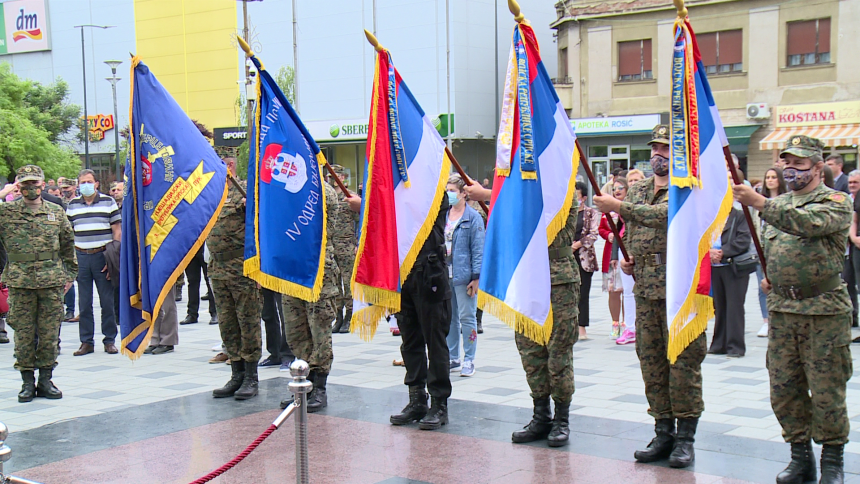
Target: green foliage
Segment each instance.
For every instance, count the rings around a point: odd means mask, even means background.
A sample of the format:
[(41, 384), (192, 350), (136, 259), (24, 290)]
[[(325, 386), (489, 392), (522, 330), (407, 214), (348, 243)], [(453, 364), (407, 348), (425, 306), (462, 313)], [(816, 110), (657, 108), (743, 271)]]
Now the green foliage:
[(249, 144), (247, 140), (238, 147), (236, 156), (237, 168), (237, 173), (240, 179), (246, 178), (248, 169), (249, 157)]
[(46, 86), (29, 80), (21, 79), (12, 72), (8, 64), (0, 64), (0, 174), (12, 179), (17, 168), (29, 164), (36, 164), (43, 168), (47, 178), (55, 178), (61, 176), (75, 176), (80, 168), (80, 160), (68, 146), (60, 146), (64, 143), (63, 136), (76, 126), (80, 115), (80, 107), (67, 103), (68, 85), (59, 78), (56, 83)]
[(274, 77), (275, 81), (284, 94), (287, 99), (293, 106), (295, 109), (295, 75), (293, 67), (289, 66), (282, 66)]

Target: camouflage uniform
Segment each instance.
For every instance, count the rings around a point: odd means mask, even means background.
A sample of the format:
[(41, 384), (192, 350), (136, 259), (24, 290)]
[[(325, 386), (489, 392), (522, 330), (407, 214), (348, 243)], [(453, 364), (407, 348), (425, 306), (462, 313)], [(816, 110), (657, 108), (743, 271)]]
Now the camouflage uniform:
[[(339, 292), (336, 303), (337, 314), (342, 314), (346, 307), (346, 324), (349, 328), (349, 319), (352, 313), (352, 305), (353, 301), (350, 286), (356, 251), (356, 243), (355, 224), (358, 219), (358, 214), (350, 209), (345, 196), (340, 190), (336, 190), (336, 194), (330, 200), (334, 210), (329, 211), (335, 223), (329, 223), (328, 236), (333, 246), (333, 253), (337, 266), (340, 270), (340, 276), (336, 282), (336, 286)], [(344, 173), (343, 167), (334, 164), (333, 169), (339, 175)]]
[(623, 240), (634, 261), (636, 316), (636, 350), (640, 363), (650, 415), (657, 419), (686, 418), (698, 418), (703, 411), (701, 364), (707, 353), (706, 334), (702, 334), (681, 353), (674, 365), (670, 365), (667, 357), (668, 333), (665, 292), (666, 282), (666, 256), (668, 221), (668, 190), (664, 188), (654, 193), (656, 179), (652, 176), (631, 186), (619, 212), (627, 225)]
[(574, 200), (566, 223), (550, 246), (551, 301), (554, 321), (551, 336), (546, 346), (530, 340), (521, 334), (515, 333), (515, 340), (527, 378), (533, 400), (551, 396), (557, 406), (570, 404), (575, 389), (573, 365), (573, 346), (578, 340), (578, 309), (580, 277), (571, 247), (576, 234), (577, 206)]
[(261, 329), (262, 295), (255, 282), (243, 275), (244, 263), (245, 207), (242, 201), (243, 197), (237, 188), (228, 182), (229, 191), (217, 222), (206, 239), (211, 255), (209, 274), (213, 292), (218, 304), (219, 316), (219, 328), (226, 351), (231, 361), (244, 361), (256, 365), (261, 357), (262, 347)]
[[(335, 310), (340, 276), (331, 237), (327, 245), (322, 290), (317, 302), (309, 302), (287, 296), (282, 297), (286, 338), (297, 358), (307, 361), (311, 370), (316, 374), (327, 375), (331, 369), (333, 357), (331, 324), (335, 317)], [(337, 205), (333, 203), (327, 203), (326, 211), (327, 219), (327, 230), (330, 234), (335, 229)], [(329, 184), (323, 184), (327, 202), (336, 198), (335, 190)]]
[[(849, 426), (846, 404), (846, 383), (853, 373), (850, 345), (851, 341), (852, 307), (846, 287), (839, 276), (843, 266), (846, 238), (851, 222), (852, 207), (848, 197), (825, 186), (823, 182), (808, 194), (800, 195), (790, 192), (765, 202), (761, 217), (767, 224), (763, 237), (767, 266), (767, 275), (774, 288), (767, 296), (769, 323), (767, 362), (770, 380), (770, 397), (773, 410), (782, 427), (784, 440), (791, 443), (809, 442), (810, 438), (821, 444), (839, 445), (848, 442)], [(804, 136), (796, 136), (789, 139), (787, 152), (803, 158), (822, 153), (819, 140)]]
[[(8, 254), (8, 264), (3, 272), (2, 280), (9, 288), (9, 305), (8, 324), (14, 329), (15, 351), (16, 360), (14, 367), (22, 372), (37, 369), (53, 369), (57, 363), (59, 328), (63, 315), (63, 285), (74, 280), (77, 275), (77, 263), (74, 251), (74, 234), (62, 208), (55, 204), (43, 201), (38, 209), (32, 210), (25, 206), (25, 200), (20, 199), (9, 203), (0, 203), (0, 239)], [(29, 164), (17, 171), (20, 182), (32, 180), (35, 173), (43, 180), (42, 169)]]

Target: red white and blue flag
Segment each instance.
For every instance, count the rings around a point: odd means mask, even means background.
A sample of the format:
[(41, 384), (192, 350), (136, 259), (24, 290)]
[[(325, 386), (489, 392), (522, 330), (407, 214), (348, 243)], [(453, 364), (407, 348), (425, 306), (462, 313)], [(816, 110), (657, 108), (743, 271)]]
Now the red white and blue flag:
[(667, 316), (669, 327), (668, 359), (674, 363), (682, 351), (706, 330), (708, 319), (713, 315), (713, 302), (710, 296), (711, 272), (709, 250), (721, 233), (732, 206), (732, 196), (729, 184), (725, 148), (729, 144), (709, 86), (694, 33), (687, 19), (677, 19), (675, 25), (675, 42), (672, 71), (671, 150), (668, 218), (667, 275)]
[(572, 204), (579, 161), (573, 129), (541, 60), (537, 40), (531, 27), (524, 21), (515, 26), (505, 85), (497, 147), (496, 173), (493, 187), (492, 202), (483, 256), (494, 263), (484, 265), (479, 285), (478, 305), (530, 339), (543, 344), (549, 340), (553, 325), (548, 247), (567, 221)]
[(356, 303), (351, 328), (364, 339), (372, 338), (381, 317), (399, 311), (401, 287), (416, 261), (419, 252), (432, 229), (440, 208), (451, 166), (445, 152), (445, 143), (408, 88), (393, 64), (389, 52), (381, 47), (377, 54), (368, 132), (359, 242), (351, 286)]

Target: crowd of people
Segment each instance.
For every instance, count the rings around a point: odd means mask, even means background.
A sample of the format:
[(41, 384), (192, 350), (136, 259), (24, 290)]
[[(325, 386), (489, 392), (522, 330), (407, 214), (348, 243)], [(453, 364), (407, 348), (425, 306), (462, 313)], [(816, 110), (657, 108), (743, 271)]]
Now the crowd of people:
[[(514, 443), (544, 440), (553, 447), (569, 441), (569, 413), (574, 391), (573, 345), (589, 337), (591, 281), (599, 266), (611, 316), (611, 336), (618, 345), (635, 344), (656, 435), (648, 445), (633, 455), (640, 462), (667, 460), (672, 468), (692, 465), (697, 424), (704, 409), (701, 365), (707, 353), (742, 358), (746, 352), (744, 302), (752, 272), (758, 274), (763, 325), (758, 335), (768, 338), (767, 366), (771, 383), (771, 404), (791, 450), (791, 462), (776, 482), (797, 482), (817, 476), (811, 440), (822, 444), (821, 483), (842, 482), (842, 456), (849, 430), (845, 393), (851, 373), (850, 326), (857, 325), (856, 281), (860, 280), (860, 201), (860, 171), (842, 174), (844, 162), (837, 154), (824, 159), (821, 141), (801, 135), (791, 137), (778, 162), (762, 178), (732, 184), (734, 203), (722, 233), (710, 247), (711, 281), (715, 318), (710, 346), (704, 333), (694, 338), (671, 365), (667, 359), (666, 278), (670, 128), (660, 125), (652, 131), (650, 177), (637, 170), (617, 171), (589, 207), (587, 184), (576, 183), (576, 206), (548, 249), (554, 326), (546, 345), (514, 334), (535, 408), (531, 422), (511, 435)], [(114, 184), (104, 196), (92, 170), (82, 170), (76, 180), (45, 181), (41, 168), (28, 165), (18, 169), (16, 182), (0, 192), (0, 239), (4, 248), (3, 281), (9, 288), (9, 324), (15, 331), (15, 365), (24, 380), (18, 401), (63, 397), (51, 380), (58, 356), (61, 319), (73, 320), (77, 302), (80, 345), (75, 357), (94, 353), (93, 285), (99, 294), (104, 352), (117, 354), (117, 285), (123, 186)], [(225, 203), (207, 241), (185, 270), (189, 284), (188, 314), (180, 324), (175, 311), (182, 287), (175, 287), (155, 321), (146, 355), (170, 353), (178, 343), (178, 325), (198, 323), (199, 298), (209, 301), (210, 323), (219, 325), (222, 351), (211, 361), (231, 364), (231, 380), (213, 392), (214, 398), (250, 399), (258, 393), (258, 367), (283, 366), (296, 357), (308, 361), (313, 389), (308, 397), (308, 412), (316, 412), (328, 406), (326, 386), (333, 362), (332, 333), (350, 331), (349, 272), (355, 252), (360, 195), (343, 193), (330, 179), (326, 189), (328, 234), (323, 286), (319, 301), (309, 302), (267, 291), (243, 275), (245, 218), (244, 182), (231, 183)], [(473, 205), (491, 198), (490, 189), (451, 175), (438, 215), (401, 290), (401, 311), (392, 318), (399, 333), (410, 403), (390, 420), (395, 426), (418, 422), (420, 429), (433, 430), (447, 424), (452, 371), (465, 378), (476, 374), (477, 337), (482, 331), (476, 297), (482, 269), (486, 217)], [(765, 275), (752, 239), (761, 239), (768, 264)], [(261, 319), (266, 328), (269, 356), (262, 360)], [(236, 159), (224, 158), (228, 171), (236, 178)], [(600, 262), (595, 247), (599, 238), (606, 240)], [(345, 169), (334, 164), (335, 175), (345, 180)], [(210, 292), (201, 298), (198, 291), (204, 280)]]

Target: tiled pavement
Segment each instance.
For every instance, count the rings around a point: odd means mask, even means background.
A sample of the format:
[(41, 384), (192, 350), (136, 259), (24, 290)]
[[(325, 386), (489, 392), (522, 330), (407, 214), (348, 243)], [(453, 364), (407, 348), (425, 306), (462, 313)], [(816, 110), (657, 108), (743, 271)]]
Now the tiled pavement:
[[(78, 345), (76, 324), (63, 324), (63, 347), (54, 381), (65, 394), (62, 400), (39, 399), (29, 404), (16, 403), (21, 379), (13, 368), (13, 345), (0, 345), (0, 419), (14, 432), (38, 427), (51, 423), (209, 391), (222, 385), (229, 376), (229, 366), (208, 364), (212, 347), (221, 340), (216, 326), (207, 325), (208, 317), (204, 312), (201, 323), (180, 327), (180, 343), (174, 353), (156, 356), (147, 355), (133, 362), (121, 355), (106, 355), (98, 344), (95, 354), (79, 357), (71, 356)], [(747, 357), (736, 359), (709, 355), (703, 364), (706, 411), (702, 418), (709, 432), (734, 436), (781, 442), (779, 426), (770, 408), (765, 360), (766, 340), (755, 336), (761, 322), (753, 277), (746, 303), (747, 323)], [(591, 296), (592, 325), (589, 329), (590, 339), (577, 343), (574, 353), (575, 361), (576, 391), (571, 409), (574, 414), (640, 423), (650, 423), (634, 346), (617, 346), (608, 337), (609, 319), (605, 295), (596, 279)], [(510, 329), (492, 317), (485, 316), (485, 333), (479, 337), (475, 377), (465, 379), (453, 374), (453, 399), (525, 408), (531, 408), (528, 390)], [(356, 335), (334, 335), (335, 360), (330, 383), (357, 387), (402, 391), (403, 368), (392, 366), (392, 360), (399, 357), (399, 340), (382, 331), (371, 343), (362, 342)], [(848, 382), (849, 413), (853, 427), (860, 429), (860, 383)], [(845, 451), (860, 454), (860, 435), (855, 431)], [(287, 377), (275, 368), (260, 369), (260, 379)], [(334, 400), (329, 403), (333, 407), (351, 404)], [(179, 304), (179, 315), (185, 315), (185, 302)]]

